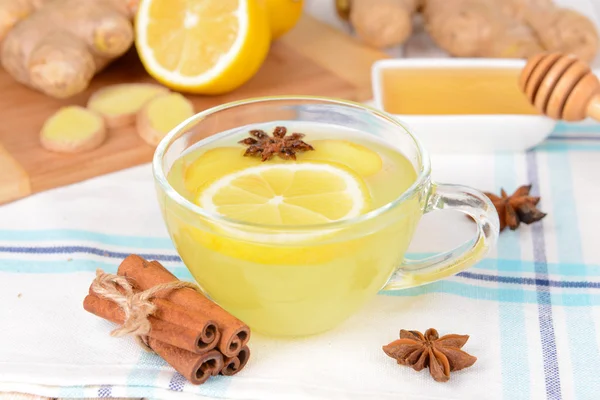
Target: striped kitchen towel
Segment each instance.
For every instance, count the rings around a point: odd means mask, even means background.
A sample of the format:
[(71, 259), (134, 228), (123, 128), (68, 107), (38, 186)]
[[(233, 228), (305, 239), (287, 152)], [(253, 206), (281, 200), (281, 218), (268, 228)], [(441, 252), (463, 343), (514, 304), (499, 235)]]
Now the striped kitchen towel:
[[(182, 279), (191, 279), (167, 236), (156, 201), (149, 164), (41, 194), (0, 207), (0, 391), (24, 392), (53, 397), (112, 397), (258, 399), (600, 399), (600, 242), (598, 231), (600, 224), (600, 130), (597, 125), (559, 126), (551, 138), (531, 153), (432, 157), (435, 180), (468, 185), (497, 193), (502, 186), (510, 192), (523, 183), (533, 183), (533, 190), (543, 198), (539, 207), (549, 215), (540, 223), (501, 233), (497, 248), (485, 261), (458, 275), (427, 286), (377, 296), (364, 309), (332, 332), (296, 340), (271, 339), (254, 334), (250, 344), (253, 354), (245, 370), (233, 377), (217, 377), (200, 386), (192, 386), (158, 357), (140, 350), (132, 339), (109, 337), (112, 325), (83, 311), (82, 302), (97, 267), (113, 273), (121, 260), (131, 252), (160, 261)], [(435, 326), (441, 334), (460, 333), (472, 336), (463, 349), (479, 358), (473, 367), (454, 373), (448, 383), (435, 383), (425, 370), (419, 373), (398, 365), (381, 351), (381, 346), (397, 338), (399, 328), (423, 330)], [(472, 226), (464, 217), (448, 213), (437, 213), (424, 217), (410, 251), (417, 254), (445, 250), (470, 237)]]

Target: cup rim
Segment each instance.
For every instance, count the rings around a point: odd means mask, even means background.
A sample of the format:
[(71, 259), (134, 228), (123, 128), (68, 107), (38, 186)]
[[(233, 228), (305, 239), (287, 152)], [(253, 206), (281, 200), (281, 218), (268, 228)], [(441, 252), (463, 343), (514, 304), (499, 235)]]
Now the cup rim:
[[(252, 97), (226, 103), (209, 108), (186, 119), (170, 131), (159, 143), (153, 155), (152, 168), (155, 181), (170, 199), (186, 209), (204, 218), (217, 223), (222, 223), (242, 229), (246, 228), (261, 229), (279, 232), (290, 232), (313, 231), (336, 229), (367, 221), (375, 218), (394, 208), (418, 191), (428, 180), (431, 170), (429, 154), (418, 139), (407, 126), (386, 112), (364, 104), (348, 100), (331, 97), (303, 95), (279, 95), (273, 96)], [(198, 122), (210, 115), (244, 105), (276, 101), (312, 101), (361, 109), (370, 113), (404, 130), (414, 143), (420, 155), (421, 167), (413, 184), (400, 195), (391, 201), (366, 213), (350, 218), (321, 224), (303, 225), (275, 225), (251, 223), (238, 220), (208, 211), (188, 200), (174, 189), (168, 181), (162, 166), (162, 161), (169, 146), (185, 127)]]

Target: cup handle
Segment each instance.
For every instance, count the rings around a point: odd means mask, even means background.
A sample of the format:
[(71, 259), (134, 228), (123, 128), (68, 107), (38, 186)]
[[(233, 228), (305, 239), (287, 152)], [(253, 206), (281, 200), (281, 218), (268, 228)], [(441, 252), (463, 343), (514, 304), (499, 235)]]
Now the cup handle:
[(397, 269), (382, 290), (392, 290), (403, 289), (430, 283), (448, 277), (468, 268), (485, 257), (489, 251), (496, 243), (499, 232), (499, 218), (495, 207), (486, 195), (479, 191), (465, 186), (432, 183), (430, 195), (424, 211), (426, 213), (437, 210), (457, 210), (471, 217), (477, 224), (477, 236), (452, 250), (420, 260), (411, 260), (405, 259), (404, 263)]

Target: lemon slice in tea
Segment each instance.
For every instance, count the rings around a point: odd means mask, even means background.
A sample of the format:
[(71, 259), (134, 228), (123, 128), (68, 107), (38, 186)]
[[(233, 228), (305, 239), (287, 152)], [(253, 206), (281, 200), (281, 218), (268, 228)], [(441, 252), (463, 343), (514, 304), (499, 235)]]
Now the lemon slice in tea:
[(266, 225), (304, 225), (321, 224), (351, 218), (359, 215), (367, 209), (369, 201), (368, 191), (362, 179), (351, 171), (323, 163), (307, 163), (268, 164), (251, 167), (226, 175), (212, 183), (199, 193), (197, 203), (206, 210), (240, 221)]

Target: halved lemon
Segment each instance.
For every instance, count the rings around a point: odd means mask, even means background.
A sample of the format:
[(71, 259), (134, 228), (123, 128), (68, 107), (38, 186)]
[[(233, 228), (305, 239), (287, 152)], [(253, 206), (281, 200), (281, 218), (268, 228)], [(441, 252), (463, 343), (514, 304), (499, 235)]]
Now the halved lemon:
[(369, 198), (367, 189), (360, 177), (348, 170), (322, 163), (308, 163), (270, 164), (250, 167), (224, 176), (212, 183), (199, 193), (196, 203), (207, 210), (240, 221), (268, 225), (306, 225), (328, 223), (358, 216), (368, 208)]
[(295, 26), (302, 14), (304, 2), (303, 0), (267, 0), (267, 7), (269, 20), (269, 24), (271, 29), (272, 40), (275, 40), (282, 36), (289, 31)]
[(141, 60), (148, 73), (160, 82), (173, 89), (202, 94), (216, 94), (228, 92), (242, 85), (257, 72), (267, 55), (270, 44), (270, 32), (266, 8), (261, 0), (142, 0), (139, 5), (135, 23), (136, 47)]

